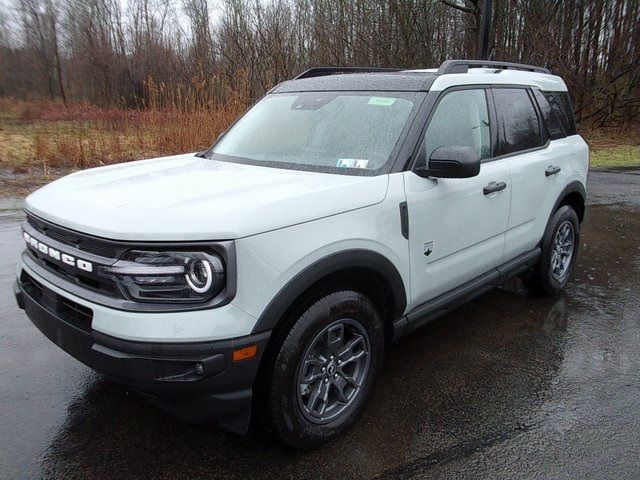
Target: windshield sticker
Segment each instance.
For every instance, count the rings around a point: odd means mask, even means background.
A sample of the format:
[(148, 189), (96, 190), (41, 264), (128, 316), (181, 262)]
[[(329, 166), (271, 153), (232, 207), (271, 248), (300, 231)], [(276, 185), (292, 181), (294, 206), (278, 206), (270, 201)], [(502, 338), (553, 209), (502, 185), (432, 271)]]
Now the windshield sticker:
[(355, 168), (364, 169), (368, 168), (369, 160), (363, 159), (338, 159), (336, 166), (344, 168)]
[(385, 106), (389, 106), (393, 105), (396, 99), (395, 98), (381, 97), (371, 97), (368, 103), (370, 105)]

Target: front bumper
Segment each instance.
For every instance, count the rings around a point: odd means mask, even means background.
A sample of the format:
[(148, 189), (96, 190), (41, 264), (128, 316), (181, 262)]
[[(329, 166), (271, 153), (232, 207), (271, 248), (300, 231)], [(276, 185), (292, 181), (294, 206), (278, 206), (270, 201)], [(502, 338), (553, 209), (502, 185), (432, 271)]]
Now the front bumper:
[[(173, 343), (143, 342), (119, 339), (91, 329), (91, 308), (77, 304), (49, 288), (24, 272), (13, 288), (17, 302), (37, 328), (55, 344), (85, 364), (108, 377), (142, 394), (149, 400), (170, 413), (191, 422), (215, 421), (236, 432), (245, 433), (249, 422), (253, 384), (270, 332), (225, 340)], [(258, 353), (253, 359), (234, 362), (231, 355), (235, 349), (258, 344)]]

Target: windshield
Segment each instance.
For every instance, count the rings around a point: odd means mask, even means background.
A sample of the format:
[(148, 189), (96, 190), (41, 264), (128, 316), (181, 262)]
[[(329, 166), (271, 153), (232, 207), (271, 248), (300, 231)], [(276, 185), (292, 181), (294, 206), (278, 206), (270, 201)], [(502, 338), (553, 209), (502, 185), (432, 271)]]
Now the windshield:
[(265, 97), (252, 108), (218, 141), (208, 154), (212, 158), (260, 165), (330, 172), (334, 173), (373, 174), (387, 163), (413, 111), (416, 94), (401, 92), (368, 93), (354, 92), (306, 92), (290, 94), (272, 94)]

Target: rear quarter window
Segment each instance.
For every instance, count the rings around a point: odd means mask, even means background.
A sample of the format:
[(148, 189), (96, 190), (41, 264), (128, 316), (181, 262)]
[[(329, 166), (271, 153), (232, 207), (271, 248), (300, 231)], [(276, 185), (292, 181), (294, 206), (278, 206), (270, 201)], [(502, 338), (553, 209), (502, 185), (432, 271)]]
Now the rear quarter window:
[(549, 127), (551, 138), (554, 139), (552, 129), (562, 133), (554, 138), (559, 138), (576, 134), (576, 128), (571, 101), (568, 92), (557, 92), (542, 92), (542, 94), (547, 101), (550, 107)]

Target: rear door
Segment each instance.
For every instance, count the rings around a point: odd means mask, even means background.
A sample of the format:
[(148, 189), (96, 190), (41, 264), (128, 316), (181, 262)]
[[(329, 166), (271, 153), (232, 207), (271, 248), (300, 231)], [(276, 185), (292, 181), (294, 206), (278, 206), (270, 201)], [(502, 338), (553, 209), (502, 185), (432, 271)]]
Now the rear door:
[(508, 162), (511, 175), (511, 205), (505, 243), (505, 262), (534, 248), (542, 236), (540, 226), (546, 223), (545, 207), (554, 194), (554, 189), (549, 187), (549, 176), (544, 171), (554, 171), (560, 162), (557, 153), (550, 149), (548, 132), (532, 90), (527, 87), (501, 87), (493, 86), (492, 93), (496, 110), (499, 134), (499, 156)]
[[(471, 178), (455, 179), (422, 178), (411, 171), (404, 172), (405, 191), (408, 205), (412, 306), (418, 305), (452, 289), (492, 269), (502, 262), (505, 234), (507, 228), (510, 196), (509, 173), (507, 162), (493, 159), (495, 139), (494, 116), (487, 99), (487, 88), (475, 87), (443, 92), (439, 98), (420, 144), (418, 162), (424, 162), (438, 146), (465, 146), (473, 148), (483, 160), (479, 175)], [(499, 190), (485, 193), (485, 187), (499, 185)]]
[(532, 87), (532, 91), (548, 134), (549, 142), (545, 151), (547, 160), (543, 162), (544, 170), (536, 172), (538, 176), (544, 174), (545, 194), (545, 200), (540, 206), (539, 220), (534, 230), (534, 241), (539, 241), (543, 234), (551, 211), (568, 183), (576, 179), (576, 174), (584, 171), (584, 149), (577, 148), (577, 137), (572, 105), (567, 91), (543, 91)]

